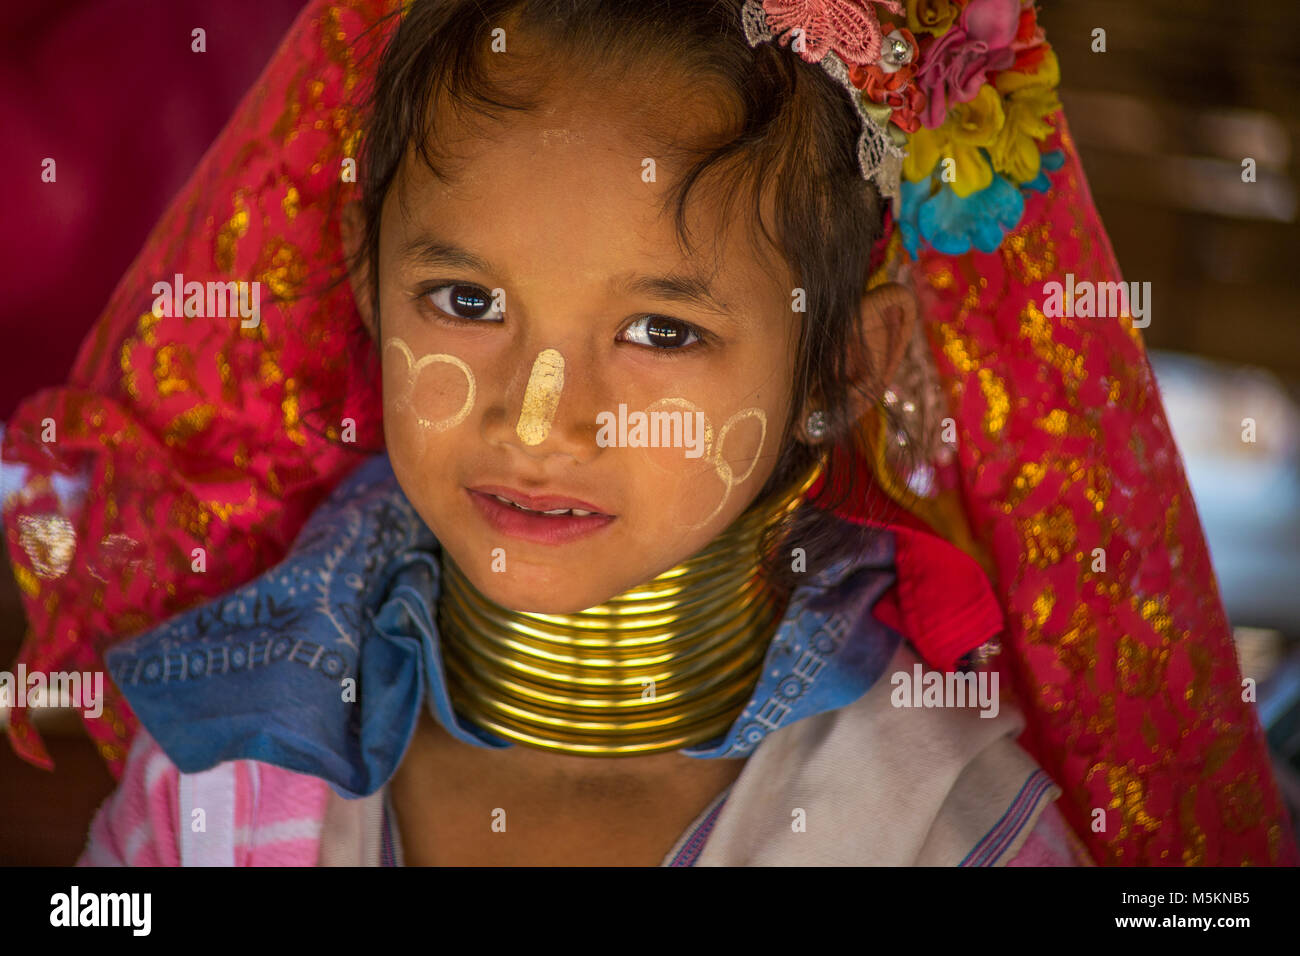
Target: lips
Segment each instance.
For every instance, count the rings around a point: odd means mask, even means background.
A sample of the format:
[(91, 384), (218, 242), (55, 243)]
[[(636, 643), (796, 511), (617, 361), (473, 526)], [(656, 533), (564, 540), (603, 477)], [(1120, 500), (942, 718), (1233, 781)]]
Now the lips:
[(594, 534), (613, 523), (617, 518), (590, 502), (562, 495), (531, 495), (503, 486), (493, 486), (466, 488), (477, 509), (495, 531), (508, 536), (543, 544), (561, 544)]
[(493, 496), (503, 503), (514, 506), (522, 510), (537, 513), (570, 512), (581, 512), (585, 515), (597, 515), (605, 517), (613, 517), (608, 512), (593, 504), (579, 499), (557, 495), (529, 495), (520, 491), (503, 486), (477, 486), (468, 490), (475, 493)]
[(506, 497), (499, 495), (493, 495), (497, 500), (520, 510), (535, 514), (541, 514), (553, 516), (588, 517), (594, 515), (593, 511), (576, 508), (561, 508), (539, 511), (524, 506)]

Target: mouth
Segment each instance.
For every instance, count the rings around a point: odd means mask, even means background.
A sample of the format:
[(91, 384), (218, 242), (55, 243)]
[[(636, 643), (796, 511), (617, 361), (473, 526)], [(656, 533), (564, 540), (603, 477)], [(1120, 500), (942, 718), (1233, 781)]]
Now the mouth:
[(545, 544), (561, 544), (594, 534), (617, 520), (615, 516), (586, 501), (559, 495), (530, 495), (503, 486), (481, 486), (466, 489), (478, 510), (494, 530), (508, 536)]

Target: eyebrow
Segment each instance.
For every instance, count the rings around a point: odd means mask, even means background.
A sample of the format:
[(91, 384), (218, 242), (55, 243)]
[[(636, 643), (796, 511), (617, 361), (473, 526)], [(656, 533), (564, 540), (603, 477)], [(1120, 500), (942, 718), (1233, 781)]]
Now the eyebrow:
[[(625, 291), (664, 300), (695, 305), (725, 317), (734, 318), (734, 312), (718, 299), (709, 282), (702, 275), (674, 272), (663, 275), (634, 274), (624, 278), (621, 288)], [(410, 240), (399, 250), (398, 257), (402, 264), (409, 267), (463, 268), (487, 274), (503, 274), (490, 261), (454, 243), (426, 235)]]
[(438, 266), (456, 268), (465, 268), (486, 273), (492, 273), (497, 271), (490, 262), (459, 246), (430, 236), (420, 236), (406, 243), (399, 252), (398, 256), (402, 264), (409, 266)]

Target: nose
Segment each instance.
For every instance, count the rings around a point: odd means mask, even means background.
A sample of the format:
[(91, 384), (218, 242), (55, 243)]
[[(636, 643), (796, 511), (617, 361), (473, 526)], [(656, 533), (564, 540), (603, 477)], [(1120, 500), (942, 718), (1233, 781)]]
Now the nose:
[(547, 439), (563, 389), (565, 364), (563, 356), (557, 349), (547, 348), (538, 353), (533, 363), (524, 394), (516, 427), (516, 435), (525, 445), (536, 446)]
[[(526, 353), (516, 358), (515, 373), (502, 378), (510, 383), (500, 401), (489, 406), (484, 417), (485, 436), (489, 442), (510, 447), (526, 457), (536, 460), (564, 457), (579, 463), (589, 462), (600, 451), (595, 441), (597, 426), (591, 384), (594, 378), (587, 370), (569, 365), (560, 349), (546, 346), (528, 357)], [(526, 367), (526, 378), (518, 373)]]

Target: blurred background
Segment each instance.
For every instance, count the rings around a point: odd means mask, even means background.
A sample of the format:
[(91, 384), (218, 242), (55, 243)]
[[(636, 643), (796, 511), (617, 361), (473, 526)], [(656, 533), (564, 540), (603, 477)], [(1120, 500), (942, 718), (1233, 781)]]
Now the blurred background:
[[(1259, 685), (1259, 712), (1275, 756), (1276, 773), (1295, 820), (1300, 814), (1300, 309), (1297, 147), (1300, 142), (1300, 49), (1300, 4), (1255, 0), (1226, 4), (1194, 0), (1073, 0), (1040, 3), (1040, 19), (1061, 63), (1061, 96), (1099, 209), (1127, 281), (1151, 281), (1154, 317), (1143, 333), (1204, 529), (1229, 619), (1234, 627), (1243, 674)], [(1255, 183), (1242, 183), (1243, 159), (1255, 159)], [(1094, 29), (1105, 29), (1106, 53), (1093, 52)], [(1243, 418), (1255, 422), (1255, 442), (1243, 441)]]
[[(1062, 66), (1061, 96), (1102, 216), (1127, 280), (1152, 282), (1154, 315), (1144, 334), (1206, 533), (1245, 673), (1260, 685), (1260, 714), (1275, 752), (1278, 780), (1300, 819), (1300, 311), (1296, 299), (1300, 254), (1296, 147), (1300, 140), (1300, 5), (1284, 0), (1145, 0), (1043, 0), (1039, 15)], [(46, 0), (0, 5), (0, 127), (7, 133), (0, 168), (7, 186), (0, 237), (0, 326), (5, 338), (0, 378), (0, 422), (27, 393), (64, 382), (81, 342), (152, 227), (261, 70), (302, 5), (302, 0)], [(48, 710), (39, 724), (59, 769), (52, 775), (25, 764), (0, 743), (0, 864), (72, 864), (81, 851), (91, 815), (114, 784), (75, 716)], [(0, 569), (0, 669), (11, 669), (25, 628), (18, 594), (7, 566)], [(59, 189), (46, 189), (37, 172), (44, 157), (58, 157)], [(190, 53), (190, 31), (200, 25), (207, 31), (207, 56)], [(1242, 184), (1242, 159), (1255, 159), (1256, 183)], [(1256, 441), (1241, 441), (1244, 418), (1256, 421)], [(1106, 52), (1093, 52), (1096, 29), (1105, 30)]]

